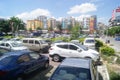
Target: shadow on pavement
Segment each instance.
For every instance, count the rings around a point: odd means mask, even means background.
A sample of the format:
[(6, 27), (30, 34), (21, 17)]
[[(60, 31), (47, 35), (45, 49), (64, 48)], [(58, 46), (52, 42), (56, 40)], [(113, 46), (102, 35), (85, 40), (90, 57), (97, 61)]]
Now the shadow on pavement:
[(40, 69), (28, 75), (25, 80), (48, 80), (49, 77), (51, 73), (50, 71), (53, 69), (53, 66), (50, 65), (48, 69)]

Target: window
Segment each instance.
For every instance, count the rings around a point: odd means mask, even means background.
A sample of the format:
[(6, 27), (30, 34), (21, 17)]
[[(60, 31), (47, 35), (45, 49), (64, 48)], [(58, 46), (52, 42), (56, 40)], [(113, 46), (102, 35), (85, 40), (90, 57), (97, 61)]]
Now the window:
[(68, 49), (68, 45), (56, 45), (61, 48)]
[(23, 43), (28, 43), (28, 40), (23, 40)]
[(30, 61), (30, 57), (27, 55), (23, 55), (18, 58), (18, 63), (21, 63)]
[(69, 45), (69, 49), (72, 50), (77, 50), (78, 48), (77, 47), (73, 45)]
[(46, 42), (44, 40), (40, 40), (41, 44), (45, 44)]
[[(58, 67), (58, 68), (55, 72), (51, 78), (53, 80), (59, 80), (57, 79), (64, 80), (70, 80), (71, 79), (72, 80), (91, 80), (91, 77), (90, 70), (85, 68), (72, 67), (66, 66), (68, 67), (65, 66), (63, 67)], [(69, 77), (66, 75), (70, 75)], [(70, 79), (69, 78), (70, 77)]]
[(30, 57), (33, 59), (39, 59), (40, 57), (41, 56), (37, 53), (34, 52), (30, 53)]
[(39, 42), (35, 40), (35, 44), (39, 44)]
[(7, 43), (6, 42), (6, 47), (10, 47), (11, 46)]
[(95, 40), (91, 40), (93, 39), (89, 40), (86, 40), (86, 43), (95, 43)]
[(1, 46), (5, 46), (5, 44), (3, 43), (0, 44)]
[(29, 43), (32, 44), (35, 42), (33, 40), (29, 40)]

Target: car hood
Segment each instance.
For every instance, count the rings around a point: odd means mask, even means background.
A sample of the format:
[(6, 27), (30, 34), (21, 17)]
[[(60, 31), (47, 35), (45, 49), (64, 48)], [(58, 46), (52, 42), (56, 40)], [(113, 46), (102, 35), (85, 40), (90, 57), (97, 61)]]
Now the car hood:
[(97, 51), (92, 49), (88, 49), (89, 54), (90, 53), (99, 54), (99, 52), (97, 52)]

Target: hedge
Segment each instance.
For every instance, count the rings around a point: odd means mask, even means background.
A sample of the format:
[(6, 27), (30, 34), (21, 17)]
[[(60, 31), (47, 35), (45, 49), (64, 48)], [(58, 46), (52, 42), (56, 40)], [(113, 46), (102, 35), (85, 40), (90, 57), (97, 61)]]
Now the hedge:
[(108, 46), (104, 46), (100, 48), (100, 53), (104, 55), (111, 56), (115, 55), (115, 50), (112, 48)]

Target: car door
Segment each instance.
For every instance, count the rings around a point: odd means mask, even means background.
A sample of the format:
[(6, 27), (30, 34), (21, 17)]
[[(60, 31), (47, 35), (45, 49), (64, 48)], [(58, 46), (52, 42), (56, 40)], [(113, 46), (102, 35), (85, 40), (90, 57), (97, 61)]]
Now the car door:
[(34, 47), (35, 52), (36, 51), (40, 51), (41, 47), (41, 45), (39, 41), (37, 40), (35, 40)]
[(21, 55), (18, 59), (17, 61), (20, 67), (21, 71), (23, 71), (23, 73), (27, 74), (35, 70), (33, 68), (34, 66), (33, 65), (35, 64), (34, 61), (31, 60), (29, 55), (25, 54), (23, 55)]
[(56, 46), (58, 47), (57, 51), (58, 55), (60, 55), (62, 57), (69, 57), (68, 44), (61, 44)]
[(69, 56), (72, 57), (84, 57), (83, 52), (83, 50), (79, 47), (75, 45), (71, 44), (68, 45), (69, 50), (68, 48), (69, 54)]
[(40, 68), (43, 67), (45, 59), (44, 61), (44, 59), (41, 55), (35, 52), (32, 52), (28, 55), (30, 55), (31, 60), (34, 64), (32, 65), (35, 66), (31, 68), (35, 70)]
[(68, 48), (69, 57), (79, 57), (79, 52), (77, 51), (78, 47), (72, 44), (70, 44), (69, 43)]

